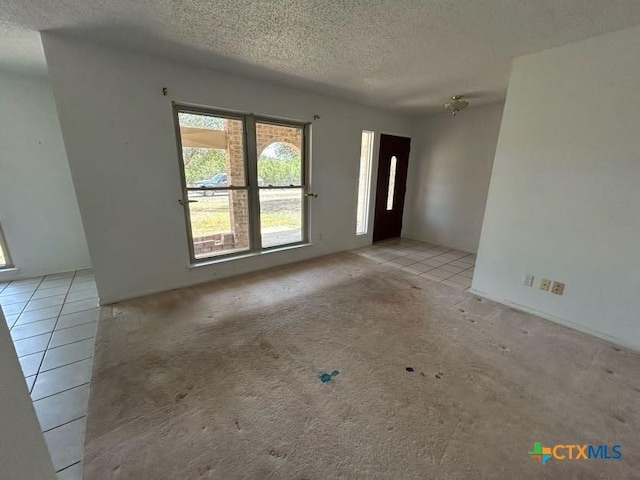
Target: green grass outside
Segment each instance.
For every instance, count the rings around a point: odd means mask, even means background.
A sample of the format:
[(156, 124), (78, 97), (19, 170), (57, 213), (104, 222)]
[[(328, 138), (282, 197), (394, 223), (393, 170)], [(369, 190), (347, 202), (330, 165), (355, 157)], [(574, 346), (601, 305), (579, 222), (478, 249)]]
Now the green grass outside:
[[(229, 208), (229, 198), (226, 194), (206, 197), (202, 196), (196, 196), (190, 197), (198, 202), (189, 204), (191, 223), (193, 238), (231, 230)], [(301, 213), (299, 192), (292, 193), (288, 192), (267, 192), (263, 197), (261, 205), (261, 228), (279, 227), (301, 228)]]

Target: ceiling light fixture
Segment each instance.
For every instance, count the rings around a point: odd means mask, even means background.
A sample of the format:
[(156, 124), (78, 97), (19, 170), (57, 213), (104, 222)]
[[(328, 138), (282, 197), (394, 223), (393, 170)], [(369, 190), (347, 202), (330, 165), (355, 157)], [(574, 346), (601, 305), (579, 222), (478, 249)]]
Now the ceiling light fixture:
[(457, 113), (465, 108), (469, 105), (468, 101), (462, 99), (462, 95), (453, 95), (450, 102), (446, 103), (444, 106), (445, 109), (450, 112), (455, 116)]

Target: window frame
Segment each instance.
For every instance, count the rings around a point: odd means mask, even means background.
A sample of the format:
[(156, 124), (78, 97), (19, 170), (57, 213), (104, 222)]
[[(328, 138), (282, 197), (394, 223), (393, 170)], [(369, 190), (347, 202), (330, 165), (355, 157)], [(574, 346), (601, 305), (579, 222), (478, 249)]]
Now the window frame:
[[(253, 254), (267, 253), (271, 251), (296, 247), (309, 244), (310, 206), (308, 190), (310, 179), (310, 129), (311, 123), (249, 113), (177, 102), (172, 102), (172, 106), (180, 176), (182, 198), (178, 201), (182, 204), (185, 221), (190, 265), (196, 265), (220, 262)], [(245, 180), (245, 186), (207, 187), (187, 187), (186, 176), (184, 165), (182, 141), (180, 130), (179, 113), (189, 113), (243, 121), (243, 149)], [(248, 205), (249, 248), (237, 251), (199, 258), (195, 257), (194, 240), (189, 208), (188, 191), (231, 191), (242, 190), (247, 191)], [(258, 181), (258, 155), (256, 141), (256, 123), (263, 123), (302, 129), (301, 162), (301, 185), (261, 187)], [(260, 199), (259, 194), (261, 189), (285, 189), (300, 188), (302, 197), (301, 241), (267, 247), (262, 247), (262, 240), (260, 214)]]
[[(255, 167), (256, 193), (254, 197), (256, 201), (257, 215), (257, 224), (259, 227), (257, 233), (258, 238), (257, 241), (261, 251), (267, 252), (276, 249), (298, 246), (309, 243), (309, 198), (307, 191), (309, 186), (308, 167), (307, 163), (308, 153), (308, 135), (309, 123), (286, 121), (269, 117), (252, 115), (253, 127), (253, 132), (256, 132), (255, 125), (258, 123), (297, 128), (302, 129), (301, 162), (301, 185), (287, 186), (260, 186), (258, 180), (258, 163), (259, 158), (256, 145), (254, 145), (256, 162)], [(302, 197), (301, 240), (296, 242), (266, 247), (262, 247), (262, 239), (260, 221), (260, 195), (260, 190), (293, 189), (300, 188)], [(252, 140), (255, 141), (255, 134)]]
[(4, 254), (5, 262), (4, 264), (0, 264), (0, 271), (5, 270), (14, 269), (15, 267), (11, 258), (11, 257), (1, 224), (0, 225), (0, 248)]

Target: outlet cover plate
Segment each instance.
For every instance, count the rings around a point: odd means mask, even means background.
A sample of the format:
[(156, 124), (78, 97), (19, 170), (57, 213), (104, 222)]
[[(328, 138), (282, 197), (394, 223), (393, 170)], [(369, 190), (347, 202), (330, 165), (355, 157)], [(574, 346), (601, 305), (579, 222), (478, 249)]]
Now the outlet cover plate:
[(557, 295), (562, 295), (564, 290), (565, 284), (560, 282), (554, 281), (552, 287), (552, 293), (556, 294)]
[(547, 291), (549, 291), (551, 283), (550, 279), (542, 278), (540, 282), (540, 290)]

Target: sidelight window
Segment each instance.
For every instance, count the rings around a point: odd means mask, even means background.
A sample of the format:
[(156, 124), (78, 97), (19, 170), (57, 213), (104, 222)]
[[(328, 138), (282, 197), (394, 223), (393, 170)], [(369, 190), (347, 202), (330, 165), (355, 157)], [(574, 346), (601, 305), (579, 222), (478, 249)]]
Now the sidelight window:
[(357, 207), (356, 234), (361, 235), (366, 234), (368, 230), (368, 225), (370, 194), (371, 177), (373, 150), (374, 132), (364, 130), (362, 133), (360, 161), (360, 167), (358, 193)]

